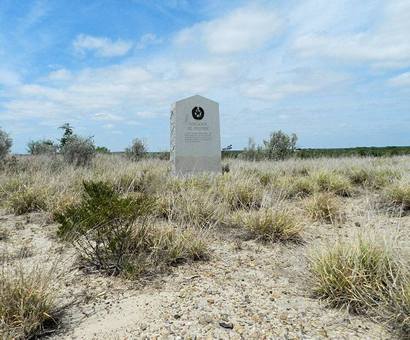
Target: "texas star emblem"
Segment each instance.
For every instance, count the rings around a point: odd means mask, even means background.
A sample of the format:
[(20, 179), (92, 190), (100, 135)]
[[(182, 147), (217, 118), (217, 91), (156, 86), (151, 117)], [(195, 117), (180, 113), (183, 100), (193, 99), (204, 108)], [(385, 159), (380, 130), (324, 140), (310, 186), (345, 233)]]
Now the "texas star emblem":
[(194, 107), (192, 110), (192, 116), (195, 120), (199, 120), (203, 119), (204, 115), (204, 111), (202, 107)]

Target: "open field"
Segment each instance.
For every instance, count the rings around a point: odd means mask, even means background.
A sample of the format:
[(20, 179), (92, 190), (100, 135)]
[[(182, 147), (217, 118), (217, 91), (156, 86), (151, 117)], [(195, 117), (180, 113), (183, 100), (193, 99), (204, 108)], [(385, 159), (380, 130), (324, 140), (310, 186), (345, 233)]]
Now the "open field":
[(218, 176), (203, 175), (189, 178), (176, 178), (171, 176), (168, 161), (152, 160), (132, 162), (118, 155), (98, 155), (90, 167), (72, 167), (57, 157), (23, 157), (0, 173), (0, 247), (2, 264), (0, 294), (0, 330), (6, 339), (43, 335), (50, 338), (110, 339), (141, 338), (226, 338), (238, 339), (289, 338), (387, 339), (408, 337), (410, 326), (410, 157), (289, 160), (278, 162), (250, 162), (225, 159), (230, 171)]

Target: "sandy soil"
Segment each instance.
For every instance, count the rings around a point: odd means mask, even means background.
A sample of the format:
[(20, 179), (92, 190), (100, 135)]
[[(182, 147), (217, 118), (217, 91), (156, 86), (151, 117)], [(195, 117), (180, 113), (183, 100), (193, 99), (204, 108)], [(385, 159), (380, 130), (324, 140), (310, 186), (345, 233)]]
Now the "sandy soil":
[[(323, 303), (312, 297), (309, 273), (307, 267), (307, 255), (313, 246), (323, 243), (331, 243), (340, 238), (352, 237), (369, 219), (369, 213), (363, 214), (368, 207), (368, 201), (364, 198), (347, 200), (348, 221), (341, 226), (315, 224), (307, 221), (304, 236), (305, 244), (263, 244), (257, 241), (244, 239), (238, 230), (213, 230), (210, 234), (211, 257), (209, 261), (183, 265), (171, 269), (169, 273), (132, 282), (116, 278), (104, 277), (96, 273), (85, 273), (75, 267), (75, 257), (73, 251), (57, 241), (55, 237), (56, 226), (48, 224), (46, 216), (39, 213), (16, 217), (0, 210), (0, 229), (8, 229), (8, 237), (0, 241), (0, 251), (15, 255), (17, 261), (35, 264), (57, 262), (62, 276), (57, 292), (61, 304), (69, 303), (65, 310), (60, 330), (49, 338), (56, 339), (138, 339), (142, 338), (175, 339), (196, 338), (247, 339), (315, 339), (322, 338), (345, 339), (390, 339), (395, 338), (384, 326), (363, 317), (349, 315), (346, 311), (329, 308)], [(393, 219), (383, 214), (371, 217), (371, 221), (383, 228), (399, 228), (409, 234), (410, 218)]]

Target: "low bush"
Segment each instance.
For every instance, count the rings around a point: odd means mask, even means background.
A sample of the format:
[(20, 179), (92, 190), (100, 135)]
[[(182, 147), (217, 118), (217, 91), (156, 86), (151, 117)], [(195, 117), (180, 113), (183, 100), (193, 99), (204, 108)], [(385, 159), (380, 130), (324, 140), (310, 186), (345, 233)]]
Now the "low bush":
[(324, 299), (329, 302), (332, 306), (338, 307), (347, 306), (349, 310), (355, 313), (363, 313), (375, 307), (387, 297), (390, 293), (390, 289), (396, 285), (396, 282), (400, 276), (400, 267), (395, 261), (392, 254), (387, 247), (371, 240), (360, 237), (353, 242), (347, 243), (339, 243), (313, 255), (311, 259), (311, 270), (313, 274), (315, 294), (320, 298)]
[(46, 332), (49, 333), (50, 329), (55, 328), (58, 318), (59, 311), (56, 305), (52, 286), (50, 276), (41, 269), (36, 267), (30, 271), (24, 270), (19, 267), (13, 270), (8, 269), (3, 267), (0, 273), (0, 332), (5, 339), (30, 339), (40, 336)]
[(331, 193), (317, 193), (307, 201), (306, 206), (306, 210), (308, 214), (313, 220), (331, 223), (335, 223), (343, 219), (343, 214), (341, 210), (341, 203), (335, 195)]
[(28, 143), (27, 148), (28, 152), (32, 155), (39, 155), (43, 154), (48, 155), (52, 155), (57, 153), (58, 145), (57, 145), (51, 140), (40, 140), (36, 141), (32, 141)]
[(12, 144), (12, 140), (6, 132), (1, 129), (0, 130), (0, 162), (4, 161), (10, 152), (10, 151)]
[(63, 211), (55, 214), (55, 220), (61, 224), (58, 231), (59, 237), (67, 238), (82, 236), (93, 230), (106, 232), (110, 232), (112, 225), (130, 225), (139, 217), (147, 215), (152, 209), (154, 201), (144, 195), (140, 195), (124, 197), (119, 194), (109, 183), (103, 182), (83, 181), (84, 190), (81, 202), (67, 207)]
[(66, 138), (65, 144), (61, 146), (61, 153), (63, 156), (65, 161), (76, 166), (85, 166), (90, 164), (95, 155), (95, 147), (94, 143), (91, 138), (86, 138), (76, 135), (72, 135)]
[(147, 152), (147, 148), (144, 142), (140, 139), (136, 138), (137, 139), (134, 139), (131, 146), (125, 150), (125, 153), (128, 158), (134, 161), (136, 161), (140, 160), (145, 156)]
[(45, 190), (29, 186), (21, 186), (18, 190), (13, 192), (8, 199), (8, 205), (14, 214), (19, 215), (36, 211), (46, 210), (47, 206), (47, 196)]
[(300, 233), (302, 229), (296, 220), (295, 216), (287, 209), (263, 209), (256, 211), (239, 212), (234, 219), (237, 225), (242, 226), (248, 231), (251, 237), (265, 241), (271, 242), (280, 241), (300, 241), (301, 237)]
[(126, 196), (122, 196), (109, 184), (102, 182), (84, 182), (84, 192), (81, 202), (68, 208), (61, 213), (56, 215), (56, 219), (60, 224), (58, 235), (68, 240), (78, 249), (84, 267), (91, 267), (103, 272), (115, 275), (122, 274), (129, 277), (136, 276), (163, 265), (170, 265), (182, 260), (205, 258), (205, 246), (201, 239), (186, 230), (177, 230), (176, 228), (164, 227), (148, 220), (149, 215), (153, 213), (156, 204), (153, 199), (141, 193)]

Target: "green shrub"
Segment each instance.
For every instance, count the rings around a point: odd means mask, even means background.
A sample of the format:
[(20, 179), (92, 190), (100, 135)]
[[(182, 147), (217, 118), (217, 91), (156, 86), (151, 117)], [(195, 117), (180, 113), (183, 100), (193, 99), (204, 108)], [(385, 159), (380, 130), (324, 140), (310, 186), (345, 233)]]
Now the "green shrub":
[(95, 147), (94, 143), (91, 138), (86, 138), (76, 135), (70, 135), (66, 140), (64, 144), (61, 148), (61, 153), (66, 161), (70, 164), (77, 166), (85, 166), (90, 164), (95, 155)]
[(308, 214), (313, 220), (326, 222), (330, 223), (334, 223), (343, 220), (343, 215), (341, 211), (341, 203), (334, 194), (330, 193), (318, 193), (313, 196), (306, 204), (306, 210)]
[(278, 241), (301, 241), (301, 227), (297, 222), (295, 217), (288, 209), (260, 209), (262, 210), (254, 211), (240, 212), (234, 219), (237, 225), (245, 227), (249, 232), (251, 237), (265, 241), (273, 242)]
[(6, 132), (1, 129), (0, 130), (0, 162), (4, 161), (5, 159), (8, 155), (10, 151), (12, 144), (12, 140)]
[(314, 288), (315, 293), (318, 297), (326, 300), (333, 306), (338, 307), (347, 306), (350, 311), (357, 313), (363, 313), (372, 308), (376, 307), (390, 292), (390, 288), (395, 285), (397, 279), (400, 275), (399, 266), (394, 260), (389, 250), (384, 246), (361, 237), (357, 240), (350, 243), (337, 243), (324, 251), (315, 253), (311, 260), (311, 268), (315, 285)]
[(95, 229), (102, 231), (109, 229), (112, 224), (120, 225), (128, 225), (135, 221), (138, 217), (147, 215), (152, 209), (154, 200), (143, 195), (139, 195), (131, 197), (122, 197), (110, 184), (103, 182), (83, 181), (84, 191), (81, 202), (67, 207), (63, 212), (56, 214), (55, 220), (61, 224), (58, 231), (60, 237), (82, 236)]
[(44, 334), (47, 329), (48, 334), (50, 329), (56, 327), (59, 312), (56, 306), (54, 293), (51, 284), (50, 275), (46, 274), (42, 269), (36, 267), (28, 272), (19, 267), (13, 270), (3, 268), (0, 274), (0, 332), (3, 336), (3, 339), (28, 339), (35, 338)]
[(297, 138), (296, 134), (288, 135), (280, 130), (272, 133), (271, 134), (268, 140), (263, 140), (266, 155), (268, 159), (275, 160), (282, 160), (289, 157), (294, 153), (296, 146)]
[(14, 214), (19, 215), (32, 212), (37, 211), (45, 210), (47, 206), (46, 202), (47, 200), (46, 193), (44, 190), (33, 187), (23, 186), (16, 191), (12, 193), (8, 199), (8, 204)]
[(205, 257), (206, 246), (199, 237), (195, 237), (186, 230), (178, 230), (174, 228), (158, 226), (148, 220), (148, 215), (154, 212), (155, 204), (153, 199), (142, 193), (133, 194), (125, 197), (120, 195), (111, 185), (103, 182), (84, 182), (84, 192), (81, 202), (67, 208), (61, 213), (56, 215), (56, 220), (61, 224), (58, 232), (59, 236), (67, 239), (77, 248), (84, 266), (91, 267), (106, 273), (115, 275), (120, 274), (130, 277), (139, 275), (145, 272), (181, 261), (190, 259), (194, 260)]
[(110, 151), (107, 147), (101, 146), (97, 146), (96, 149), (96, 153), (103, 154), (109, 154), (110, 152)]
[(125, 153), (128, 158), (134, 161), (137, 161), (143, 158), (147, 152), (147, 148), (144, 142), (140, 139), (136, 138), (137, 139), (134, 139), (131, 146), (125, 150)]
[(50, 155), (56, 154), (58, 147), (58, 145), (54, 144), (54, 142), (50, 140), (39, 140), (37, 141), (33, 141), (29, 142), (27, 148), (28, 152), (32, 155), (39, 155), (43, 154)]

